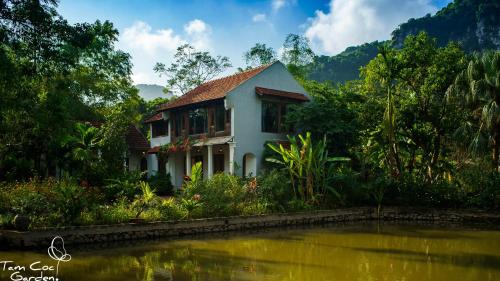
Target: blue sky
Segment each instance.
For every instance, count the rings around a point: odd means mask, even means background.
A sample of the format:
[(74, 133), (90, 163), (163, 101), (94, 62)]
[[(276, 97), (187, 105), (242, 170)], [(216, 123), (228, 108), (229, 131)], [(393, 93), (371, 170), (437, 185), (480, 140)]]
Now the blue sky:
[(236, 67), (244, 66), (242, 54), (256, 43), (264, 43), (275, 48), (278, 52), (287, 34), (292, 33), (304, 35), (310, 39), (314, 51), (319, 54), (333, 55), (339, 53), (347, 47), (377, 40), (384, 40), (390, 38), (390, 32), (399, 24), (412, 17), (421, 17), (428, 13), (432, 14), (450, 2), (450, 0), (263, 0), (250, 1), (198, 0), (193, 1), (183, 0), (173, 1), (161, 0), (79, 0), (62, 0), (59, 5), (58, 12), (72, 23), (110, 20), (120, 32), (119, 48), (130, 53), (134, 65), (132, 77), (135, 83), (152, 83), (165, 85), (164, 79), (152, 71), (155, 62), (170, 63), (178, 45), (188, 43), (201, 50), (207, 50), (214, 54), (229, 56), (234, 67), (227, 72), (233, 72)]

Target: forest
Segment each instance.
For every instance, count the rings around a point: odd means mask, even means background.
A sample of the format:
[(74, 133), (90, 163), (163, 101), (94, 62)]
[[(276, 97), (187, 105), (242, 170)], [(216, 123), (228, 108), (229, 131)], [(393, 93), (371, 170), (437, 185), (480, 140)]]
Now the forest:
[[(393, 205), (426, 207), (500, 209), (500, 50), (486, 48), (474, 52), (454, 40), (445, 43), (428, 31), (405, 35), (403, 42), (393, 41), (377, 43), (375, 57), (360, 68), (359, 78), (340, 83), (323, 79), (318, 81), (310, 79), (311, 65), (319, 58), (311, 49), (306, 37), (289, 34), (283, 44), (284, 54), (279, 58), (276, 51), (260, 42), (243, 54), (246, 64), (239, 71), (280, 60), (313, 98), (304, 106), (295, 107), (287, 113), (286, 124), (297, 132), (289, 137), (291, 145), (287, 148), (271, 142), (263, 148), (267, 156), (265, 173), (254, 178), (244, 178), (234, 175), (219, 174), (209, 180), (203, 180), (200, 165), (194, 165), (192, 175), (180, 191), (173, 191), (167, 175), (146, 178), (144, 174), (128, 172), (123, 168), (126, 130), (132, 123), (146, 134), (148, 129), (142, 122), (153, 114), (156, 106), (169, 100), (160, 98), (146, 103), (131, 82), (131, 56), (116, 48), (118, 32), (110, 21), (70, 24), (57, 13), (57, 1), (1, 0), (0, 5), (0, 227), (27, 227), (125, 222), (131, 220), (162, 220), (335, 208), (346, 206), (378, 206)], [(218, 75), (232, 65), (227, 57), (199, 51), (188, 45), (179, 46), (172, 65), (156, 64), (155, 70), (166, 77), (166, 89), (188, 90)], [(65, 171), (63, 178), (55, 178), (58, 168)]]

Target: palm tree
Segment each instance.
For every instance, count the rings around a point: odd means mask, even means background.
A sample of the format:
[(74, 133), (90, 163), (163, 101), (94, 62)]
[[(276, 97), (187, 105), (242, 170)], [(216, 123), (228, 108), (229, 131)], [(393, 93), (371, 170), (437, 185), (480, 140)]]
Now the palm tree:
[(64, 146), (70, 148), (69, 158), (78, 163), (81, 167), (81, 171), (83, 179), (85, 179), (96, 165), (98, 165), (99, 151), (99, 147), (98, 128), (82, 123), (75, 123), (75, 130), (76, 134), (67, 136), (63, 141)]
[(492, 51), (479, 55), (475, 55), (469, 63), (467, 69), (458, 75), (454, 83), (450, 86), (448, 95), (457, 95), (463, 98), (464, 104), (472, 108), (474, 115), (479, 122), (479, 128), (476, 135), (473, 140), (471, 148), (476, 149), (481, 135), (484, 134), (489, 138), (489, 146), (492, 151), (492, 167), (495, 171), (500, 172), (499, 162), (500, 146), (500, 51)]

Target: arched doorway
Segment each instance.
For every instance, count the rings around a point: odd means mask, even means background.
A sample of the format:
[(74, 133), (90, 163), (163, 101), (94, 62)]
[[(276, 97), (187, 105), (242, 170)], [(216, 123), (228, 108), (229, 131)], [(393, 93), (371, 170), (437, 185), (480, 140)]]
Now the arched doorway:
[(257, 163), (255, 155), (251, 153), (246, 153), (243, 157), (243, 176), (248, 177), (256, 176), (257, 172)]

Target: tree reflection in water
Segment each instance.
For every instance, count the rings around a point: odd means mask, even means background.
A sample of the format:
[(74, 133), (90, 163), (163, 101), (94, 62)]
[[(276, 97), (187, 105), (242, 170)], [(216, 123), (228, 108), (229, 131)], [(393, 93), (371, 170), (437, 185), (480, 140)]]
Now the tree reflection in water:
[[(447, 229), (431, 227), (382, 225), (379, 230), (376, 225), (350, 226), (287, 230), (280, 230), (257, 234), (233, 234), (227, 237), (150, 242), (126, 247), (123, 242), (120, 247), (72, 252), (73, 260), (68, 264), (64, 264), (60, 269), (60, 280), (102, 280), (106, 281), (123, 280), (140, 280), (147, 281), (170, 280), (180, 281), (189, 280), (331, 280), (404, 280), (408, 281), (433, 280), (500, 280), (500, 232), (492, 230)], [(21, 262), (38, 257), (49, 262), (42, 254), (8, 252), (4, 258)], [(0, 280), (4, 280), (5, 275), (0, 274)]]

